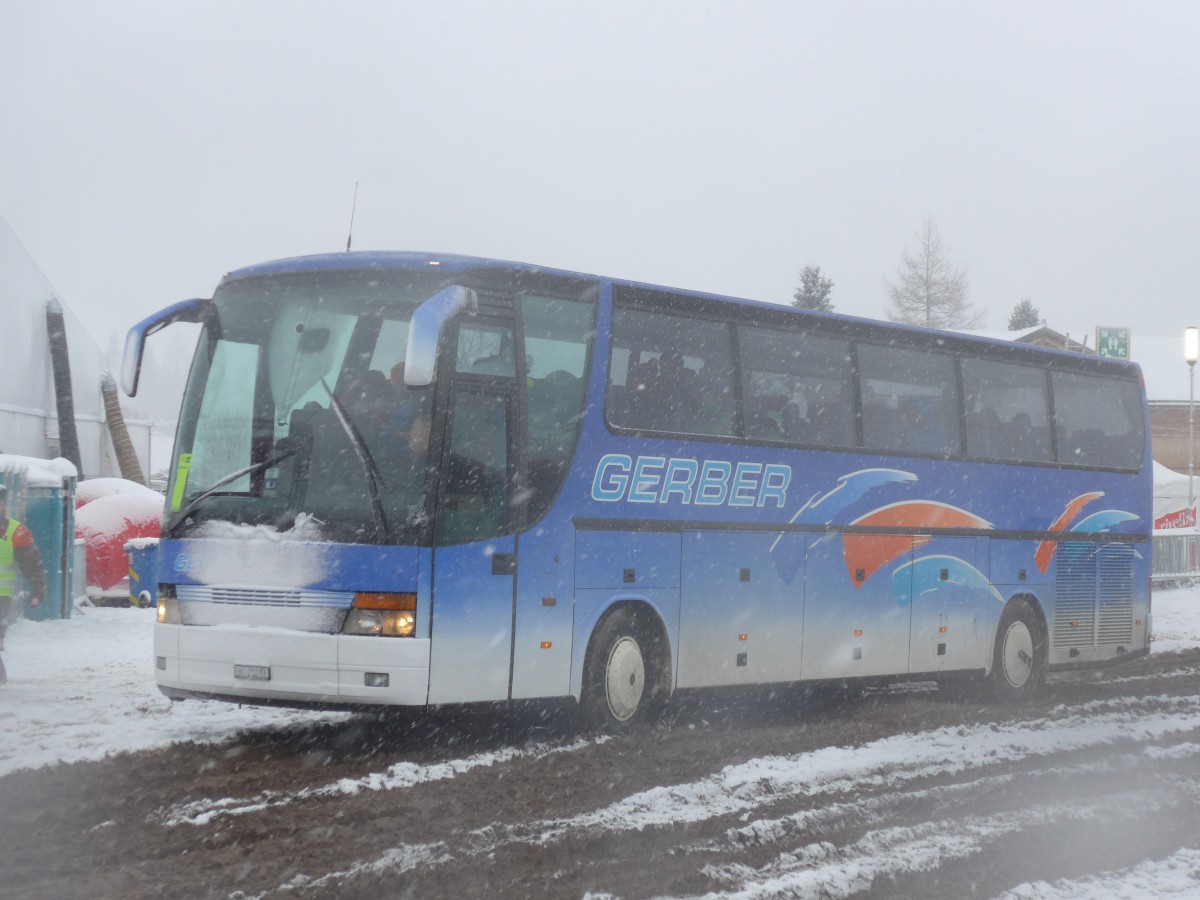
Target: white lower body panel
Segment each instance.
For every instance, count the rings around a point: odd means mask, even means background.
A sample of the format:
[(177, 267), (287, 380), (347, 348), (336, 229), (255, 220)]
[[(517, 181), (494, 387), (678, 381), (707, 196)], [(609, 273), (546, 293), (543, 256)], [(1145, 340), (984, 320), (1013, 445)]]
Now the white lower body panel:
[(254, 700), (418, 706), (427, 704), (429, 677), (429, 640), (423, 639), (305, 633), (283, 629), (235, 625), (193, 626), (155, 624), (156, 679), (159, 687)]

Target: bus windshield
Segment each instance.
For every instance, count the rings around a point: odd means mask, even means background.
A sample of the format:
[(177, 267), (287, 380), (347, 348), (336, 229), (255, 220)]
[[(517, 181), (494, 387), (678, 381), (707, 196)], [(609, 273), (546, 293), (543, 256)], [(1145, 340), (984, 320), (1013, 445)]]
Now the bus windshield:
[(290, 531), (303, 524), (303, 537), (362, 543), (402, 542), (415, 540), (424, 519), (432, 390), (406, 387), (402, 373), (412, 312), (443, 285), (437, 273), (350, 271), (249, 278), (224, 284), (214, 298), (215, 315), (205, 326), (187, 389), (168, 499), (168, 532), (176, 536), (218, 521)]

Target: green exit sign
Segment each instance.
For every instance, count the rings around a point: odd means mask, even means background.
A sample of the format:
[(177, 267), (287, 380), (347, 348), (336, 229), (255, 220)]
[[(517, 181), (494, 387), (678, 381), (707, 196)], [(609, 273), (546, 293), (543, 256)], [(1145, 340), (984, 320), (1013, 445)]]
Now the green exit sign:
[(1096, 344), (1097, 354), (1101, 356), (1128, 360), (1130, 356), (1130, 329), (1126, 327), (1096, 327)]

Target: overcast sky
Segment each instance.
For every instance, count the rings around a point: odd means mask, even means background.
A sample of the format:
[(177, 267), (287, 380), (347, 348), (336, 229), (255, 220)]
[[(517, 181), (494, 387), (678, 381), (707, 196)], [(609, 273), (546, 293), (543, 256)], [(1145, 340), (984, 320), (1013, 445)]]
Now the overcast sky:
[(987, 327), (1003, 330), (1014, 305), (1026, 296), (1060, 332), (1124, 324), (1143, 334), (1173, 335), (1200, 318), (1200, 288), (1194, 276), (1200, 209), (1200, 2), (1006, 2), (546, 3), (268, 2), (75, 2), (0, 0), (0, 214), (99, 343), (167, 303), (211, 292), (224, 271), (267, 259), (345, 249), (355, 182), (359, 187), (353, 249), (412, 249), (481, 255), (788, 303), (803, 265), (816, 264), (833, 280), (837, 311), (882, 318), (885, 287), (924, 217), (935, 218), (953, 263), (967, 268), (972, 301), (988, 308)]

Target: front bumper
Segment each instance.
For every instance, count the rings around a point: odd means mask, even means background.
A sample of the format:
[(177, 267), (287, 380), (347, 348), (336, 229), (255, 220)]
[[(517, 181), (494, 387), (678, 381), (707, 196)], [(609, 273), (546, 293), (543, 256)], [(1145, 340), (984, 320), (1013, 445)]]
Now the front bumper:
[[(210, 696), (237, 702), (277, 702), (293, 704), (335, 706), (385, 705), (424, 706), (428, 701), (430, 640), (312, 633), (257, 626), (235, 625), (194, 626), (155, 624), (154, 643), (156, 682), (167, 697)], [(235, 676), (235, 666), (270, 673), (266, 679)]]

